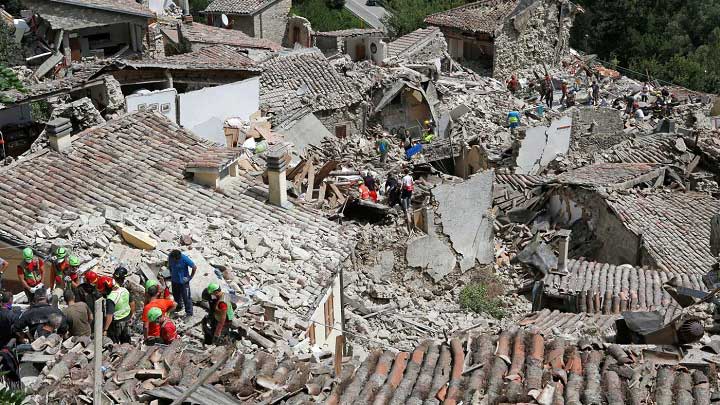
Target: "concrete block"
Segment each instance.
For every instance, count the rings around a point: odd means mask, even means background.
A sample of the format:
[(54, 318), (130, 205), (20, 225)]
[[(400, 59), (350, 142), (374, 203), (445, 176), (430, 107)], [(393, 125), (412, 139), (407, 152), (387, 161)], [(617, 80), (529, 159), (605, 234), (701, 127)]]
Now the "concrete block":
[(147, 250), (154, 250), (157, 246), (158, 242), (154, 239), (147, 233), (130, 228), (124, 227), (120, 229), (121, 235), (126, 242), (132, 246), (140, 249)]

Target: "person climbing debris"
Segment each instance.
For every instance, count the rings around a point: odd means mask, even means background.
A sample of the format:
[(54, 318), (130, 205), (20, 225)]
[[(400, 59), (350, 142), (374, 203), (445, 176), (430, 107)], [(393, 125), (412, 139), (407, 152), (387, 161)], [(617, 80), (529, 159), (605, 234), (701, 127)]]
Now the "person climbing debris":
[(74, 291), (77, 300), (86, 304), (94, 311), (95, 305), (95, 301), (101, 297), (101, 295), (97, 288), (97, 285), (99, 277), (94, 271), (86, 271), (82, 278), (83, 280)]
[(511, 133), (514, 134), (517, 127), (519, 127), (521, 123), (521, 117), (520, 112), (513, 110), (508, 113), (507, 118), (507, 124), (510, 129)]
[(512, 75), (510, 79), (507, 82), (507, 88), (513, 95), (519, 90), (520, 86), (520, 84), (518, 80), (515, 75)]
[(107, 294), (105, 322), (103, 327), (104, 333), (116, 343), (130, 343), (130, 328), (129, 324), (135, 312), (135, 303), (131, 299), (130, 292), (123, 286), (128, 271), (123, 267), (118, 267), (115, 271), (112, 278), (104, 278), (100, 281), (99, 288), (103, 293)]
[(411, 209), (411, 204), (412, 194), (414, 190), (414, 180), (410, 172), (410, 170), (406, 170), (405, 176), (401, 179), (401, 204), (403, 211), (407, 212)]
[(380, 165), (383, 166), (386, 164), (387, 158), (388, 153), (390, 148), (390, 144), (387, 138), (388, 134), (385, 132), (383, 132), (381, 137), (378, 139), (377, 144), (378, 151), (380, 155)]
[(148, 288), (147, 292), (152, 298), (144, 307), (142, 317), (144, 324), (144, 337), (147, 339), (160, 336), (160, 326), (157, 322), (153, 323), (148, 314), (155, 309), (160, 311), (162, 316), (168, 315), (176, 309), (177, 305), (173, 300), (162, 298), (161, 297), (158, 285), (153, 285)]
[(370, 197), (370, 192), (369, 188), (365, 185), (363, 180), (358, 180), (357, 182), (358, 186), (358, 190), (360, 198), (360, 199), (364, 200), (368, 200)]
[(12, 326), (12, 333), (22, 342), (33, 341), (39, 337), (46, 336), (56, 333), (62, 336), (67, 332), (68, 328), (67, 322), (63, 313), (58, 309), (48, 303), (48, 291), (43, 286), (35, 291), (31, 305), (18, 319)]

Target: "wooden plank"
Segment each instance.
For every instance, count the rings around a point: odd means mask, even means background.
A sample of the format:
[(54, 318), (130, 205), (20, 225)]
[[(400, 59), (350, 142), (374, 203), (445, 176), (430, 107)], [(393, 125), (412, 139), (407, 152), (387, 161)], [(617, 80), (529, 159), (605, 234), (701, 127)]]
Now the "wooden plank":
[(338, 204), (339, 202), (341, 204), (345, 202), (346, 198), (334, 183), (329, 183), (330, 188), (338, 199)]
[(315, 170), (314, 166), (311, 162), (308, 168), (308, 178), (306, 194), (305, 200), (308, 201), (313, 201), (313, 190), (314, 188)]
[(314, 187), (318, 187), (323, 180), (334, 170), (336, 169), (340, 162), (333, 160), (330, 161), (326, 162), (323, 166), (319, 171), (315, 179)]
[(292, 180), (295, 188), (299, 192), (302, 180), (307, 176), (309, 168), (312, 164), (313, 163), (307, 163), (309, 164), (305, 164), (301, 172)]
[(344, 345), (345, 340), (344, 335), (338, 335), (335, 340), (335, 351), (334, 368), (336, 379), (341, 375), (342, 368), (342, 364)]
[(286, 178), (291, 181), (294, 181), (295, 176), (297, 176), (304, 168), (306, 164), (306, 160), (302, 160), (286, 174)]
[(323, 204), (325, 199), (326, 187), (327, 187), (325, 182), (322, 182), (320, 185), (319, 193), (318, 198), (318, 207), (322, 207)]

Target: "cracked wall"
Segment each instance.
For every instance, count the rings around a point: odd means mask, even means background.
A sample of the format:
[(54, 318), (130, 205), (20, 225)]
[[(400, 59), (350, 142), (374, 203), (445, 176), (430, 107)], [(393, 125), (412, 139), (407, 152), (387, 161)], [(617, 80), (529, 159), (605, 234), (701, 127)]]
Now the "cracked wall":
[(511, 17), (506, 20), (502, 28), (496, 35), (494, 42), (493, 77), (505, 80), (515, 73), (525, 76), (544, 64), (549, 67), (558, 63), (569, 51), (570, 30), (576, 10), (575, 6), (568, 2), (561, 0), (539, 0), (525, 7), (521, 4)]

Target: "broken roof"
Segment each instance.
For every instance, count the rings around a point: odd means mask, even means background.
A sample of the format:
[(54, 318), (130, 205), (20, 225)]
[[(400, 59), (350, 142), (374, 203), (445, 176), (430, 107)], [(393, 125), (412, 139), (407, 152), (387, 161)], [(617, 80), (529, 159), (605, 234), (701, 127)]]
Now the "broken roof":
[[(473, 336), (466, 345), (454, 338), (449, 344), (434, 342), (423, 342), (412, 352), (374, 351), (354, 373), (347, 373), (333, 390), (327, 403), (406, 403), (439, 402), (447, 404), (464, 403), (504, 404), (535, 403), (569, 403), (599, 403), (628, 404), (651, 398), (656, 403), (671, 403), (682, 395), (685, 404), (700, 403), (715, 393), (708, 379), (711, 369), (707, 366), (692, 370), (658, 361), (649, 353), (656, 350), (656, 346), (596, 346), (584, 343), (575, 344), (559, 338), (552, 339), (520, 329), (515, 332), (507, 331), (497, 336), (485, 335)], [(642, 374), (642, 383), (635, 379)], [(559, 378), (550, 378), (551, 374)]]
[(215, 0), (207, 6), (203, 13), (220, 13), (232, 15), (243, 15), (252, 14), (279, 0)]
[(517, 323), (521, 326), (527, 326), (530, 330), (534, 329), (544, 334), (560, 334), (579, 338), (583, 335), (591, 334), (595, 335), (598, 333), (602, 336), (614, 334), (616, 320), (620, 318), (620, 314), (584, 313), (561, 312), (557, 310), (544, 309), (539, 311), (528, 314), (525, 318)]
[(640, 268), (627, 265), (617, 265), (572, 259), (567, 262), (568, 274), (550, 273), (544, 277), (544, 291), (547, 295), (559, 298), (574, 297), (574, 304), (567, 308), (569, 312), (580, 312), (614, 314), (626, 311), (659, 311), (666, 315), (666, 319), (672, 319), (680, 309), (678, 305), (668, 293), (663, 289), (663, 285), (677, 276), (676, 285), (697, 290), (708, 291), (700, 274), (679, 274), (661, 270)]
[(195, 157), (186, 164), (186, 170), (196, 168), (201, 169), (205, 168), (222, 170), (238, 161), (245, 151), (241, 149), (230, 149), (226, 148), (216, 147), (214, 148), (210, 148)]
[(658, 133), (625, 140), (598, 154), (598, 159), (602, 161), (613, 162), (642, 163), (672, 164), (680, 162), (686, 164), (690, 162), (695, 156), (685, 148), (685, 150), (678, 150), (678, 146), (683, 149), (684, 143), (680, 137), (676, 134)]
[(102, 10), (151, 18), (155, 16), (153, 12), (146, 6), (133, 0), (48, 0), (52, 2)]
[(596, 187), (604, 187), (614, 189), (625, 189), (644, 182), (653, 180), (662, 175), (664, 169), (657, 165), (642, 163), (599, 163), (588, 165), (565, 172), (556, 177), (555, 181), (562, 184)]
[(384, 36), (384, 32), (382, 29), (368, 28), (354, 28), (352, 29), (348, 29), (332, 31), (319, 32), (315, 32), (313, 36), (334, 37), (346, 37), (369, 36)]
[(401, 57), (405, 54), (410, 53), (420, 48), (437, 36), (442, 35), (438, 27), (429, 27), (427, 28), (420, 28), (393, 41), (387, 44), (387, 57), (389, 58), (393, 57), (397, 58)]
[(642, 262), (654, 267), (675, 273), (688, 274), (705, 274), (710, 270), (715, 261), (709, 249), (710, 231), (710, 220), (720, 209), (720, 201), (704, 193), (692, 192), (683, 193), (677, 192), (654, 192), (648, 194), (644, 193), (614, 194), (606, 199), (608, 206), (629, 230), (642, 238)]
[(304, 105), (310, 106), (314, 112), (340, 108), (352, 105), (362, 100), (361, 94), (350, 79), (338, 72), (329, 62), (320, 51), (311, 51), (295, 52), (284, 55), (278, 55), (262, 63), (263, 73), (261, 77), (261, 107), (269, 112), (286, 114), (291, 111)]
[(24, 84), (25, 91), (11, 90), (0, 92), (0, 96), (14, 101), (8, 104), (15, 104), (39, 100), (77, 90), (91, 86), (99, 85), (102, 81), (102, 77), (97, 77), (100, 72), (107, 63), (102, 62), (81, 64), (73, 64), (72, 75), (58, 79), (46, 80), (33, 84)]
[[(183, 179), (186, 164), (216, 146), (181, 128), (160, 114), (144, 112), (130, 114), (82, 132), (74, 137), (71, 152), (64, 154), (46, 148), (0, 170), (0, 238), (33, 244), (35, 229), (46, 223), (57, 223), (64, 212), (90, 216), (102, 216), (106, 207), (139, 216), (170, 218), (164, 220), (178, 222), (172, 217), (222, 216), (257, 230), (260, 239), (281, 238), (285, 232), (293, 232), (297, 244), (312, 253), (306, 262), (291, 261), (294, 272), (312, 281), (305, 286), (292, 282), (284, 271), (270, 273), (254, 263), (248, 276), (258, 273), (258, 278), (264, 278), (263, 289), (275, 280), (274, 289), (302, 296), (292, 308), (286, 309), (299, 316), (306, 316), (342, 261), (348, 256), (354, 243), (346, 228), (341, 235), (339, 226), (327, 220), (318, 212), (301, 207), (286, 210), (267, 204), (267, 188), (244, 176), (233, 177), (217, 190), (194, 184)], [(14, 190), (26, 190), (25, 198), (16, 197)]]
[(454, 28), (463, 31), (467, 31), (475, 33), (494, 34), (497, 29), (501, 27), (505, 20), (515, 9), (520, 2), (519, 0), (484, 0), (464, 5), (450, 10), (429, 15), (424, 20), (426, 24), (442, 27)]
[(261, 69), (256, 63), (238, 50), (232, 47), (223, 45), (212, 45), (193, 52), (158, 58), (149, 58), (138, 60), (124, 60), (120, 63), (135, 68), (154, 68), (186, 70), (235, 70), (259, 72)]
[[(268, 39), (251, 37), (239, 30), (235, 30), (216, 27), (196, 22), (189, 24), (180, 24), (181, 36), (192, 44), (218, 44), (247, 49), (265, 49), (275, 51), (281, 49), (280, 45)], [(177, 29), (174, 25), (170, 28), (163, 26), (162, 29), (164, 33), (177, 42)]]

